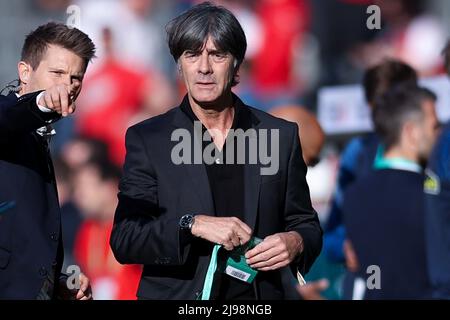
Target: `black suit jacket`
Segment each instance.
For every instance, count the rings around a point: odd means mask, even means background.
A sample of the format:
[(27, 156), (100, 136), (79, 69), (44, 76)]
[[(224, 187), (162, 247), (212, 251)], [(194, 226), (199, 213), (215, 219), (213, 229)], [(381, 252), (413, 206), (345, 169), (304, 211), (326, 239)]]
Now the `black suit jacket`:
[[(113, 252), (120, 263), (145, 264), (137, 295), (141, 298), (154, 299), (196, 299), (201, 292), (213, 245), (201, 239), (194, 238), (190, 241), (185, 242), (178, 224), (180, 217), (187, 213), (214, 215), (214, 208), (206, 170), (203, 164), (187, 164), (175, 165), (171, 160), (171, 150), (179, 141), (171, 141), (171, 133), (178, 128), (188, 129), (193, 136), (193, 123), (179, 107), (164, 114), (147, 120), (128, 129), (126, 139), (127, 152), (123, 176), (120, 183), (119, 201), (110, 242)], [(256, 109), (246, 106), (237, 97), (236, 102), (243, 106), (243, 111), (250, 114), (253, 129), (279, 129), (279, 171), (276, 175), (260, 176), (260, 164), (245, 164), (245, 205), (244, 220), (254, 231), (254, 235), (262, 238), (279, 232), (295, 230), (303, 236), (305, 248), (303, 254), (293, 263), (292, 267), (306, 273), (321, 250), (322, 242), (322, 233), (316, 213), (311, 205), (309, 191), (305, 178), (306, 168), (302, 157), (297, 125), (277, 118)], [(283, 293), (280, 271), (259, 272), (256, 282), (261, 299), (282, 299)]]
[(61, 242), (60, 213), (54, 175), (46, 141), (36, 133), (36, 129), (47, 124), (46, 121), (56, 120), (59, 116), (54, 113), (44, 113), (39, 110), (36, 104), (37, 92), (17, 98), (14, 93), (7, 96), (0, 96), (0, 203), (9, 203), (11, 208), (0, 214), (0, 299), (36, 299), (43, 288), (54, 280), (53, 275), (58, 278), (63, 258)]

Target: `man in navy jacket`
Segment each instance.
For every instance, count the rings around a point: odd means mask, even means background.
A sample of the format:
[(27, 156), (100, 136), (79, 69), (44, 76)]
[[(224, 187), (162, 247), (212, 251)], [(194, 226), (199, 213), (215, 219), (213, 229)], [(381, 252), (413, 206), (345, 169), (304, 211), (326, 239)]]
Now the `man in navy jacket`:
[(384, 150), (380, 148), (374, 163), (374, 171), (351, 185), (345, 193), (343, 209), (348, 237), (354, 248), (359, 264), (357, 276), (365, 279), (367, 285), (363, 299), (421, 299), (430, 297), (430, 286), (427, 271), (425, 240), (425, 203), (423, 193), (423, 167), (429, 157), (437, 135), (439, 126), (434, 105), (436, 98), (434, 94), (425, 89), (401, 85), (393, 89), (378, 101), (374, 114), (374, 124)]
[(83, 299), (90, 298), (89, 280), (83, 275), (79, 276), (79, 287), (69, 289), (61, 275), (63, 256), (61, 233), (61, 219), (54, 173), (48, 147), (48, 139), (54, 132), (50, 124), (74, 112), (75, 108), (74, 102), (80, 92), (84, 74), (88, 64), (95, 52), (95, 46), (86, 34), (74, 28), (69, 28), (63, 24), (49, 23), (37, 28), (26, 37), (18, 67), (20, 86), (6, 96), (0, 96), (0, 299), (49, 299), (60, 297)]
[[(426, 172), (427, 176), (425, 184), (426, 202), (427, 215), (425, 220), (428, 270), (433, 292), (432, 297), (438, 299), (450, 299), (450, 191), (450, 121), (444, 125), (430, 158)], [(444, 50), (445, 65), (448, 75), (450, 75), (450, 41)]]

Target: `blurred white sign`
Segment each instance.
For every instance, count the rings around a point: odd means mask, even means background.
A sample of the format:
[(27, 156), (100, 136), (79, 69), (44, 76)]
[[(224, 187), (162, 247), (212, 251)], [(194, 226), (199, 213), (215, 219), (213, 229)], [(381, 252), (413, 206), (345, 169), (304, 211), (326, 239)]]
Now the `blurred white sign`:
[[(370, 117), (370, 110), (365, 100), (363, 90), (360, 85), (344, 85), (346, 86), (325, 87), (319, 90), (318, 99), (318, 118), (321, 125), (326, 134), (330, 135), (337, 134), (348, 134), (372, 130), (372, 123)], [(444, 75), (436, 77), (423, 79), (419, 80), (421, 85), (431, 90), (437, 95), (438, 99), (436, 107), (438, 117), (441, 122), (447, 122), (450, 118), (450, 82), (447, 76)]]
[(370, 111), (366, 103), (362, 87), (359, 85), (345, 85), (347, 86), (325, 87), (319, 91), (318, 102), (318, 118), (321, 125), (326, 134), (338, 134), (358, 132), (371, 130), (372, 126), (370, 118)]

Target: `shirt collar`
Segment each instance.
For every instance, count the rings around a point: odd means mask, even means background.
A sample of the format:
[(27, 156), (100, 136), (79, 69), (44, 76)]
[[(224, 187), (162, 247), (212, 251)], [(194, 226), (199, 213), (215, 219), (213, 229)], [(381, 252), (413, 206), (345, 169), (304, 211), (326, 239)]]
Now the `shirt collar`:
[(384, 146), (379, 145), (376, 156), (374, 162), (374, 166), (373, 164), (375, 170), (389, 169), (393, 169), (413, 172), (417, 173), (421, 173), (423, 171), (421, 166), (417, 163), (411, 160), (403, 158), (384, 158)]
[[(233, 119), (233, 123), (231, 129), (243, 129), (245, 130), (251, 127), (251, 122), (250, 115), (244, 103), (233, 93), (233, 106), (235, 109), (235, 114)], [(192, 122), (199, 121), (198, 117), (195, 114), (192, 109), (189, 102), (188, 95), (185, 95), (181, 104), (180, 107), (184, 114), (187, 115)]]

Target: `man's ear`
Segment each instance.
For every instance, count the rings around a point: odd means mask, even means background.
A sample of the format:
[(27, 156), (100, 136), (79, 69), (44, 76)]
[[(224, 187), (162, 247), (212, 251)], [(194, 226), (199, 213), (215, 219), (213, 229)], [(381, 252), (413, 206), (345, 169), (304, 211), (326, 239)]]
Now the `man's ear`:
[(406, 122), (403, 127), (402, 132), (407, 143), (407, 146), (411, 148), (416, 148), (418, 145), (421, 138), (422, 133), (417, 123), (413, 121), (406, 121)]
[(29, 80), (30, 74), (32, 70), (31, 66), (27, 63), (23, 61), (20, 61), (18, 64), (18, 73), (21, 84), (22, 83), (26, 85), (27, 84)]

